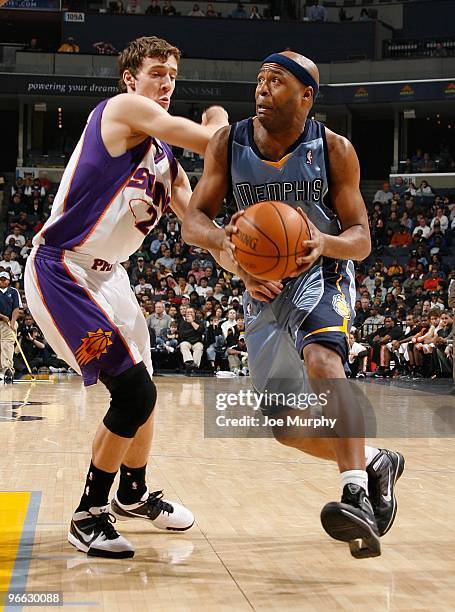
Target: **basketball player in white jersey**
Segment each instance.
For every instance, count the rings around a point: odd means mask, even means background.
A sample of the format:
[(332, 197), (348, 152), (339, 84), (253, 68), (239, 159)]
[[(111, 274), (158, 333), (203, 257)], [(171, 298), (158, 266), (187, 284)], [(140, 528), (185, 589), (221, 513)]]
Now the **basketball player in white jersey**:
[[(102, 102), (94, 109), (65, 171), (49, 219), (34, 240), (34, 247), (26, 267), (25, 290), (30, 311), (56, 353), (83, 377), (85, 385), (95, 384), (100, 378), (111, 394), (110, 406), (94, 438), (91, 463), (80, 503), (72, 517), (68, 540), (78, 549), (92, 556), (113, 557), (130, 557), (135, 554), (132, 545), (114, 529), (112, 514), (121, 519), (136, 518), (145, 519), (160, 529), (182, 531), (192, 527), (194, 516), (183, 505), (163, 499), (161, 490), (150, 494), (145, 478), (153, 431), (153, 411), (156, 399), (147, 326), (121, 262), (133, 254), (169, 207), (181, 218), (191, 195), (188, 178), (174, 158), (169, 145), (176, 145), (204, 154), (208, 141), (217, 129), (227, 124), (227, 114), (220, 106), (207, 109), (201, 125), (181, 117), (173, 117), (167, 113), (174, 88), (180, 54), (177, 48), (156, 37), (144, 37), (131, 42), (119, 57), (122, 94)], [(109, 493), (116, 474), (120, 468), (119, 489), (108, 506)]]

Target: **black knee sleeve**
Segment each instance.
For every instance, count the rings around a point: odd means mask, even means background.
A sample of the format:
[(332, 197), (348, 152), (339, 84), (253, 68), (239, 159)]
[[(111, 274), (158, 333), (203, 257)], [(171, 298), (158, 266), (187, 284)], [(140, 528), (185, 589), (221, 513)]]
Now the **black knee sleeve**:
[(122, 437), (129, 438), (134, 437), (139, 427), (147, 421), (155, 406), (156, 400), (156, 388), (143, 362), (141, 362), (119, 375), (114, 377), (101, 373), (100, 379), (110, 391), (111, 397), (110, 407), (103, 420), (104, 425), (113, 433)]

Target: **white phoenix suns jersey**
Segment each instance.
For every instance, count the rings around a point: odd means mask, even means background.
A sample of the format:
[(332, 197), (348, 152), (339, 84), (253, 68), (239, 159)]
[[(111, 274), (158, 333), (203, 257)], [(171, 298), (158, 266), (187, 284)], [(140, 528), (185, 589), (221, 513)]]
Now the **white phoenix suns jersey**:
[(141, 143), (118, 157), (113, 157), (108, 153), (101, 136), (101, 117), (108, 100), (103, 100), (94, 110), (64, 172), (49, 218), (32, 243), (36, 246), (45, 245), (92, 255), (111, 263), (124, 261), (140, 247), (145, 237), (157, 223), (170, 204), (172, 184), (177, 174), (177, 164), (169, 145), (149, 136)]

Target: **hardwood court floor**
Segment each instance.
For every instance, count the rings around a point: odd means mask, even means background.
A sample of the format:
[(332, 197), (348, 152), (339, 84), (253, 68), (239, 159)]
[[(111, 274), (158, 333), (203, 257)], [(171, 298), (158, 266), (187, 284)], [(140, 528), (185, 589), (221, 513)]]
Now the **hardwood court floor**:
[[(88, 559), (65, 541), (70, 515), (77, 504), (89, 459), (92, 436), (105, 411), (107, 394), (101, 384), (85, 390), (78, 377), (61, 377), (58, 384), (18, 384), (0, 387), (0, 492), (0, 534), (0, 590), (26, 586), (28, 591), (58, 590), (75, 610), (158, 611), (339, 610), (453, 610), (455, 598), (455, 530), (452, 519), (455, 496), (455, 438), (379, 439), (375, 443), (401, 450), (406, 456), (406, 471), (398, 486), (399, 512), (394, 528), (382, 541), (382, 557), (357, 561), (350, 556), (347, 545), (328, 539), (319, 522), (319, 512), (324, 503), (339, 498), (339, 480), (335, 466), (284, 447), (269, 439), (205, 439), (203, 429), (203, 394), (205, 379), (156, 378), (159, 392), (156, 434), (148, 471), (149, 483), (154, 490), (164, 488), (166, 497), (180, 500), (193, 510), (197, 522), (191, 530), (178, 535), (155, 531), (142, 522), (121, 523), (121, 530), (137, 548), (134, 559), (120, 561)], [(373, 384), (367, 392), (399, 419), (428, 411), (439, 400), (445, 410), (455, 408), (453, 398)], [(224, 390), (236, 382), (213, 379), (210, 383)]]

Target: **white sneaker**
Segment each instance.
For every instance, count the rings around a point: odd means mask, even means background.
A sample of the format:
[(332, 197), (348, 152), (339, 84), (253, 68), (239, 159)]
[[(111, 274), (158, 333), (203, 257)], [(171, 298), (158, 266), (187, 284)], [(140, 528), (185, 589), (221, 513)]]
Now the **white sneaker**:
[(157, 491), (149, 493), (148, 488), (146, 492), (142, 497), (140, 502), (129, 505), (120, 504), (117, 495), (111, 500), (111, 513), (119, 520), (126, 520), (134, 518), (142, 519), (152, 523), (156, 528), (164, 530), (185, 531), (194, 525), (194, 516), (190, 510), (178, 503), (163, 499), (163, 491)]
[(127, 540), (117, 532), (113, 525), (116, 521), (115, 517), (109, 512), (109, 505), (101, 507), (91, 507), (89, 511), (85, 511), (75, 512), (72, 518), (68, 535), (68, 541), (79, 550), (86, 553), (90, 556), (114, 558), (126, 558), (134, 556), (134, 549), (128, 540)]

